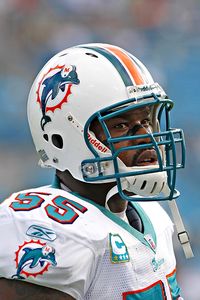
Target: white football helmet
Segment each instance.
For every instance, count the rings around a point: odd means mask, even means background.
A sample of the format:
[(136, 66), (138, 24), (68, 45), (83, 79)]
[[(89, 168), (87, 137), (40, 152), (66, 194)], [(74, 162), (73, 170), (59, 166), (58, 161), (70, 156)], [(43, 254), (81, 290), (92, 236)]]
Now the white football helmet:
[[(159, 84), (155, 82), (145, 66), (135, 57), (121, 48), (107, 44), (94, 43), (75, 46), (58, 53), (44, 66), (34, 81), (29, 95), (28, 106), (28, 118), (32, 135), (42, 166), (52, 167), (61, 171), (68, 170), (74, 178), (84, 182), (97, 183), (116, 182), (116, 186), (108, 197), (117, 192), (126, 200), (165, 200), (176, 198), (179, 194), (175, 187), (177, 169), (184, 167), (185, 157), (183, 130), (171, 128), (170, 119), (170, 112), (173, 104)], [(137, 139), (144, 138), (144, 135), (134, 135), (126, 137), (111, 138), (106, 124), (106, 120), (122, 113), (139, 108), (144, 106), (151, 106), (151, 121), (153, 125), (153, 132), (145, 135), (151, 141), (148, 145), (144, 144), (119, 149), (115, 151), (114, 143), (119, 142), (123, 139)], [(146, 149), (146, 147), (155, 149), (157, 156), (157, 165), (151, 166), (137, 166), (127, 167), (118, 157), (121, 152), (136, 149)], [(90, 124), (94, 119), (98, 119), (104, 129), (107, 141), (103, 143), (99, 141), (90, 129)], [(126, 191), (131, 192), (138, 196), (128, 196)], [(181, 155), (177, 156), (177, 147)]]

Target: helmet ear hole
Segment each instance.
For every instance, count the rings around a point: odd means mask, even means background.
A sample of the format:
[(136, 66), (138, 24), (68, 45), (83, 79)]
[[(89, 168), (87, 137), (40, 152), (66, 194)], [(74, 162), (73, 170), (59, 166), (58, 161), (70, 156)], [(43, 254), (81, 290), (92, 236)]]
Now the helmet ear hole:
[(45, 134), (44, 133), (43, 137), (48, 143), (49, 138), (48, 140), (48, 136), (49, 135)]
[(53, 145), (58, 148), (61, 149), (63, 148), (63, 137), (62, 139), (61, 135), (57, 134), (53, 134), (51, 138), (52, 140)]

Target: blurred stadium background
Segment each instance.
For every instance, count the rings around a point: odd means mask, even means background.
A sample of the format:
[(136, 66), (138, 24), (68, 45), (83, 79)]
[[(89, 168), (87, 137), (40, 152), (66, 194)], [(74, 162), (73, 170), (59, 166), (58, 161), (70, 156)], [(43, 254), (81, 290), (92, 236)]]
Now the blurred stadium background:
[(0, 7), (0, 113), (0, 200), (4, 199), (11, 193), (21, 189), (50, 183), (53, 176), (53, 171), (40, 169), (37, 165), (37, 159), (29, 132), (26, 114), (26, 106), (27, 96), (34, 77), (43, 65), (54, 53), (76, 44), (91, 42), (103, 42), (112, 43), (123, 47), (131, 52), (145, 63), (157, 81), (167, 90), (169, 95), (175, 102), (175, 107), (173, 113), (173, 125), (183, 128), (185, 132), (187, 152), (187, 160), (186, 169), (179, 171), (178, 186), (182, 193), (178, 201), (179, 207), (190, 235), (195, 257), (187, 262), (175, 236), (175, 242), (178, 264), (178, 275), (185, 299), (200, 300), (200, 175), (199, 171), (200, 163), (200, 101), (199, 97), (200, 79), (200, 1), (196, 0), (72, 0), (28, 0), (0, 0)]

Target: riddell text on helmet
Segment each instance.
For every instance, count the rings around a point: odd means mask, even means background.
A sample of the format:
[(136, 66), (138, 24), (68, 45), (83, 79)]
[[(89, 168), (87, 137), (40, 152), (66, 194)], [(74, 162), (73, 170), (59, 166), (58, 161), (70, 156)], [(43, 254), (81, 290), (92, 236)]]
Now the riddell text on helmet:
[(108, 150), (108, 148), (106, 147), (99, 141), (93, 137), (88, 133), (88, 139), (91, 144), (101, 152), (106, 153)]

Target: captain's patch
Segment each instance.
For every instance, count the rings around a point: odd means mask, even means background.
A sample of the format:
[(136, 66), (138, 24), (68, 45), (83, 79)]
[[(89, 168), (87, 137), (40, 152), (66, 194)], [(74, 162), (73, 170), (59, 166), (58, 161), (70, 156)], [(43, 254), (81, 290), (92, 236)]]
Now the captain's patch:
[(119, 234), (114, 234), (110, 233), (109, 236), (110, 255), (111, 262), (114, 263), (122, 263), (130, 261), (130, 259), (127, 247), (122, 239)]

